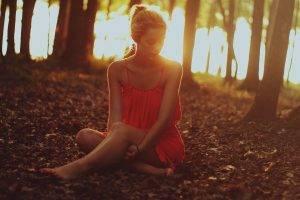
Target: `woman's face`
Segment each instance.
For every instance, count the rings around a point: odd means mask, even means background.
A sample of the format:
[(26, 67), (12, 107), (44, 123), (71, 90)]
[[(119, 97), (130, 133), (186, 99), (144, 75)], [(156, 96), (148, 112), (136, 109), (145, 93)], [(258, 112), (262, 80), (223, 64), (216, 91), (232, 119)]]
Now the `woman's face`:
[(151, 59), (158, 55), (159, 55), (164, 43), (165, 35), (165, 29), (161, 28), (149, 28), (141, 38), (137, 45), (138, 45), (139, 50), (148, 58)]

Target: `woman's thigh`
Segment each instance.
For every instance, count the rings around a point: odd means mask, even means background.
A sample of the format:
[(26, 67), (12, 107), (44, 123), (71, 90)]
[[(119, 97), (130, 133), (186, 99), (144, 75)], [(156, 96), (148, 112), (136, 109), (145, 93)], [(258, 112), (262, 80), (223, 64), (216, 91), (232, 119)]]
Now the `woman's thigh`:
[[(87, 128), (80, 130), (77, 134), (76, 139), (81, 149), (87, 153), (91, 151), (99, 144), (103, 141), (109, 132), (101, 132), (93, 129)], [(141, 129), (135, 127), (131, 125), (122, 122), (114, 124), (115, 128), (120, 129), (120, 133), (122, 131), (127, 132), (128, 137), (130, 142), (133, 144), (139, 144), (145, 136), (145, 132)], [(154, 166), (161, 167), (163, 166), (155, 150), (155, 148), (151, 148), (137, 156), (136, 159), (152, 165)]]

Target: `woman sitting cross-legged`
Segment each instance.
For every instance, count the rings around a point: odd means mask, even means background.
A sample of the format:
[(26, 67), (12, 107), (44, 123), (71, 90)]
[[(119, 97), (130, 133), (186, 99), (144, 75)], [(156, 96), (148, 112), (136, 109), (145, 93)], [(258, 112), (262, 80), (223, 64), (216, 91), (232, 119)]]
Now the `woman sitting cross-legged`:
[(166, 24), (161, 15), (144, 5), (137, 5), (133, 7), (131, 19), (131, 35), (136, 44), (135, 54), (114, 62), (108, 67), (107, 74), (109, 89), (109, 115), (107, 123), (107, 130), (102, 132), (87, 128), (81, 130), (77, 133), (76, 140), (82, 150), (87, 153), (84, 157), (59, 167), (53, 168), (44, 168), (39, 171), (45, 173), (49, 173), (63, 179), (71, 179), (90, 172), (109, 167), (113, 164), (121, 162), (125, 166), (138, 172), (159, 175), (164, 175), (168, 176), (174, 173), (177, 166), (183, 162), (185, 155), (184, 143), (182, 139), (181, 134), (177, 126), (177, 122), (181, 119), (181, 108), (179, 94), (182, 76), (182, 68), (180, 64), (176, 62), (165, 58), (159, 55), (164, 43), (166, 31)]

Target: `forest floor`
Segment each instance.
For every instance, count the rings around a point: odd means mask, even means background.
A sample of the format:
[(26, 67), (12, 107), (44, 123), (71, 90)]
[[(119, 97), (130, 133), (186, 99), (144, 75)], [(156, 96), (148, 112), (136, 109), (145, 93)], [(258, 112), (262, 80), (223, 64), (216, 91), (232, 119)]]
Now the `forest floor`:
[[(0, 199), (96, 199), (228, 199), (299, 199), (299, 151), (300, 131), (287, 127), (283, 120), (266, 123), (236, 123), (244, 117), (253, 102), (253, 95), (241, 91), (237, 91), (228, 86), (221, 86), (221, 81), (209, 79), (205, 76), (199, 75), (194, 76), (199, 82), (199, 87), (191, 88), (185, 85), (181, 91), (181, 102), (183, 110), (183, 116), (179, 125), (186, 148), (186, 157), (184, 163), (178, 169), (174, 176), (166, 178), (131, 172), (116, 167), (91, 174), (79, 180), (61, 181), (36, 173), (33, 169), (44, 167), (53, 167), (65, 164), (84, 155), (75, 143), (75, 135), (81, 129), (87, 127), (99, 130), (105, 130), (108, 111), (108, 93), (105, 72), (71, 70), (65, 71), (57, 69), (45, 71), (43, 78), (34, 83), (7, 81), (0, 82)], [(299, 96), (294, 96), (294, 91), (284, 90), (280, 98), (279, 105), (279, 113), (281, 117), (300, 100)]]

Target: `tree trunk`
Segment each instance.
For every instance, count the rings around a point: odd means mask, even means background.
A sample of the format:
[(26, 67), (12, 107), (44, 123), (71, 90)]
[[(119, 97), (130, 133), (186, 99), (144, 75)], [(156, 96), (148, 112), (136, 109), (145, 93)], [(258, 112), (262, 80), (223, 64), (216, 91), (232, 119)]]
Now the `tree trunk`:
[(7, 42), (8, 42), (7, 52), (6, 56), (9, 58), (12, 58), (15, 54), (15, 46), (14, 37), (15, 31), (16, 13), (16, 0), (10, 0), (8, 1), (9, 9), (9, 16), (8, 33), (8, 38)]
[(53, 55), (56, 57), (60, 57), (64, 51), (66, 47), (66, 42), (68, 33), (68, 29), (70, 12), (71, 0), (60, 0), (59, 12), (56, 29), (55, 34), (55, 38), (53, 50)]
[(284, 69), (285, 64), (290, 32), (292, 21), (293, 16), (294, 4), (295, 0), (274, 0), (274, 15), (270, 25), (270, 37), (268, 41), (269, 43), (267, 50), (268, 54), (266, 58), (266, 62), (263, 79), (255, 98), (254, 103), (248, 113), (245, 117), (246, 120), (271, 120), (276, 118), (276, 113), (279, 94), (282, 85)]
[(2, 45), (3, 47), (3, 39), (4, 25), (5, 15), (7, 4), (7, 0), (2, 0), (1, 7), (1, 11), (0, 26), (0, 61), (3, 60)]
[(169, 0), (169, 4), (168, 9), (169, 19), (171, 20), (172, 19), (172, 15), (176, 2), (176, 0)]
[[(276, 2), (274, 1), (273, 0), (269, 6), (269, 23), (267, 28), (266, 41), (266, 45), (265, 43), (266, 48), (265, 53), (265, 59), (268, 55), (268, 51), (269, 47), (268, 46), (270, 45), (269, 40), (271, 36), (270, 26), (272, 22), (273, 21), (275, 20), (275, 16), (274, 14), (276, 6)], [(266, 58), (265, 60), (264, 67), (266, 64)]]
[(71, 1), (70, 20), (68, 30), (68, 35), (66, 43), (66, 48), (63, 54), (63, 58), (64, 58), (68, 61), (74, 61), (72, 62), (82, 61), (84, 57), (83, 52), (84, 54), (83, 45), (83, 35), (85, 26), (84, 25), (83, 0), (78, 0), (74, 1)]
[(184, 72), (183, 75), (183, 79), (190, 81), (192, 80), (192, 76), (191, 67), (193, 52), (195, 40), (195, 36), (197, 23), (197, 19), (199, 11), (200, 4), (200, 0), (188, 0), (186, 4), (185, 13), (185, 19), (184, 34), (183, 55), (183, 68)]
[(88, 60), (93, 56), (94, 40), (95, 40), (94, 35), (94, 27), (96, 16), (99, 6), (99, 1), (97, 0), (89, 0), (88, 3), (87, 9), (85, 15), (85, 22), (86, 26), (85, 31), (84, 37), (85, 35), (85, 42), (84, 46), (86, 50), (85, 49), (85, 54), (86, 60)]
[(233, 41), (234, 35), (235, 26), (234, 22), (235, 6), (235, 0), (230, 0), (229, 3), (229, 14), (228, 21), (225, 28), (227, 32), (228, 50), (227, 58), (226, 71), (225, 81), (230, 81), (233, 79), (232, 76), (232, 61), (234, 57)]
[(33, 11), (36, 0), (24, 0), (23, 3), (22, 23), (21, 36), (21, 45), (20, 52), (24, 58), (26, 60), (30, 60), (30, 52), (29, 48), (30, 38), (31, 24), (33, 13)]
[(256, 91), (259, 84), (259, 64), (260, 52), (260, 48), (262, 33), (263, 14), (264, 12), (264, 0), (255, 0), (254, 3), (252, 30), (252, 32), (250, 50), (250, 54), (246, 77), (240, 88), (243, 89), (250, 91)]
[[(215, 17), (216, 7), (215, 3), (211, 3), (209, 18), (208, 23), (208, 37), (210, 37), (211, 31), (212, 28), (215, 24)], [(211, 52), (211, 45), (209, 41), (208, 47), (208, 53), (206, 66), (205, 73), (208, 73), (209, 71), (210, 62)], [(208, 39), (210, 40), (212, 38)]]

